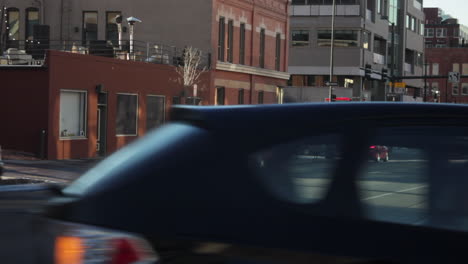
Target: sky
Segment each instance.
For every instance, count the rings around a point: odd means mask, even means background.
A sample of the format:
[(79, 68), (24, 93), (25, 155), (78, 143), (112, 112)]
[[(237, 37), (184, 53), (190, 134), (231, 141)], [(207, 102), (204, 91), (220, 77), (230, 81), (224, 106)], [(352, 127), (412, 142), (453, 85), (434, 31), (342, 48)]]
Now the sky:
[(455, 18), (458, 18), (460, 23), (466, 25), (464, 26), (468, 26), (468, 0), (423, 0), (423, 3), (424, 7), (438, 7), (442, 9), (445, 13), (450, 15)]

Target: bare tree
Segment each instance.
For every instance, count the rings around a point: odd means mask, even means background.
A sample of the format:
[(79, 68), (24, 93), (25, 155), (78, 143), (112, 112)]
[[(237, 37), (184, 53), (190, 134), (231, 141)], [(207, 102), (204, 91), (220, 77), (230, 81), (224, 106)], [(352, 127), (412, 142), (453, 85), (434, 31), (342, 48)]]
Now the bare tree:
[(179, 74), (183, 81), (183, 86), (188, 87), (192, 86), (198, 83), (198, 80), (202, 73), (207, 71), (207, 66), (201, 68), (202, 56), (202, 51), (192, 47), (188, 47), (184, 49), (183, 56), (183, 65), (177, 66), (176, 70), (178, 74)]

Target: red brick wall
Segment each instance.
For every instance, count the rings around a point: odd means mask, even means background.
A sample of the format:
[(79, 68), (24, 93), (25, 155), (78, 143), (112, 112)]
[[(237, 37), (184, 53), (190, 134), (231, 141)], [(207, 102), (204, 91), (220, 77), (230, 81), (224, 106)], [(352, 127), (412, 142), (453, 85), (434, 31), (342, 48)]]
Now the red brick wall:
[(48, 96), (47, 92), (48, 80), (48, 74), (46, 70), (41, 68), (32, 69), (24, 68), (2, 68), (0, 71), (1, 89), (0, 100), (0, 146), (5, 149), (12, 149), (34, 153), (38, 154), (40, 147), (40, 134), (42, 129), (47, 129), (48, 121)]
[[(464, 48), (426, 48), (426, 60), (430, 65), (428, 75), (432, 75), (432, 63), (439, 63), (439, 75), (446, 75), (453, 70), (453, 64), (458, 62), (460, 69), (460, 73), (463, 74), (463, 64), (467, 64), (465, 67), (468, 72), (468, 49)], [(438, 83), (438, 85), (440, 92), (440, 102), (457, 103), (468, 103), (468, 95), (462, 95), (462, 83), (468, 83), (468, 78), (462, 78), (459, 87), (459, 95), (452, 95), (452, 86), (449, 82), (448, 87), (447, 85), (446, 79), (428, 79), (427, 84), (429, 90), (431, 90), (432, 84), (434, 82)]]
[[(62, 159), (92, 157), (96, 155), (97, 130), (97, 96), (95, 89), (98, 84), (102, 84), (108, 93), (108, 103), (107, 150), (109, 154), (137, 138), (133, 136), (116, 136), (116, 124), (115, 124), (117, 93), (131, 93), (138, 94), (138, 137), (146, 134), (146, 95), (166, 95), (166, 114), (168, 114), (172, 101), (172, 97), (180, 95), (182, 88), (178, 80), (178, 76), (172, 66), (123, 61), (99, 57), (57, 52), (49, 52), (50, 88), (50, 106), (49, 110), (51, 114), (49, 125), (49, 159)], [(88, 123), (86, 140), (60, 140), (59, 133), (60, 89), (75, 90), (84, 90), (88, 92), (87, 117)], [(199, 85), (202, 94), (208, 90), (207, 84), (203, 83)]]

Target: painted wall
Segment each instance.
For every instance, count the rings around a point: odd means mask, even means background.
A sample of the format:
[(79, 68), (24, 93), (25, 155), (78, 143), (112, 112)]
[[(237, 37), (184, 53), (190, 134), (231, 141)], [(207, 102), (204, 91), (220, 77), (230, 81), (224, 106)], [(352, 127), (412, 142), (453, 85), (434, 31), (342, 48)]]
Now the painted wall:
[(46, 69), (40, 68), (6, 68), (0, 70), (0, 78), (1, 82), (0, 89), (0, 145), (5, 149), (11, 149), (29, 152), (39, 154), (40, 146), (40, 136), (41, 130), (48, 128), (48, 73)]

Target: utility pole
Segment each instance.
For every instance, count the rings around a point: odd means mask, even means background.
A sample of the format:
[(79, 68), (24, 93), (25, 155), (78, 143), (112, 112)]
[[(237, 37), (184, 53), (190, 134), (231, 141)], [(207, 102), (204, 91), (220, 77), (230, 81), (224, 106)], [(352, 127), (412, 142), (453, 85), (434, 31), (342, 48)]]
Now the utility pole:
[(395, 85), (394, 71), (395, 65), (395, 23), (392, 23), (391, 26), (392, 33), (391, 34), (391, 47), (392, 45), (391, 52), (391, 67), (390, 72), (391, 78), (391, 93), (395, 93), (394, 89)]
[[(330, 60), (330, 72), (329, 83), (331, 84), (333, 81), (333, 77), (334, 71), (333, 73), (334, 63), (334, 34), (335, 20), (336, 4), (336, 0), (333, 0), (332, 7), (332, 16), (331, 35), (331, 41)], [(331, 104), (332, 100), (332, 87), (334, 87), (330, 85), (329, 88), (329, 101)]]

